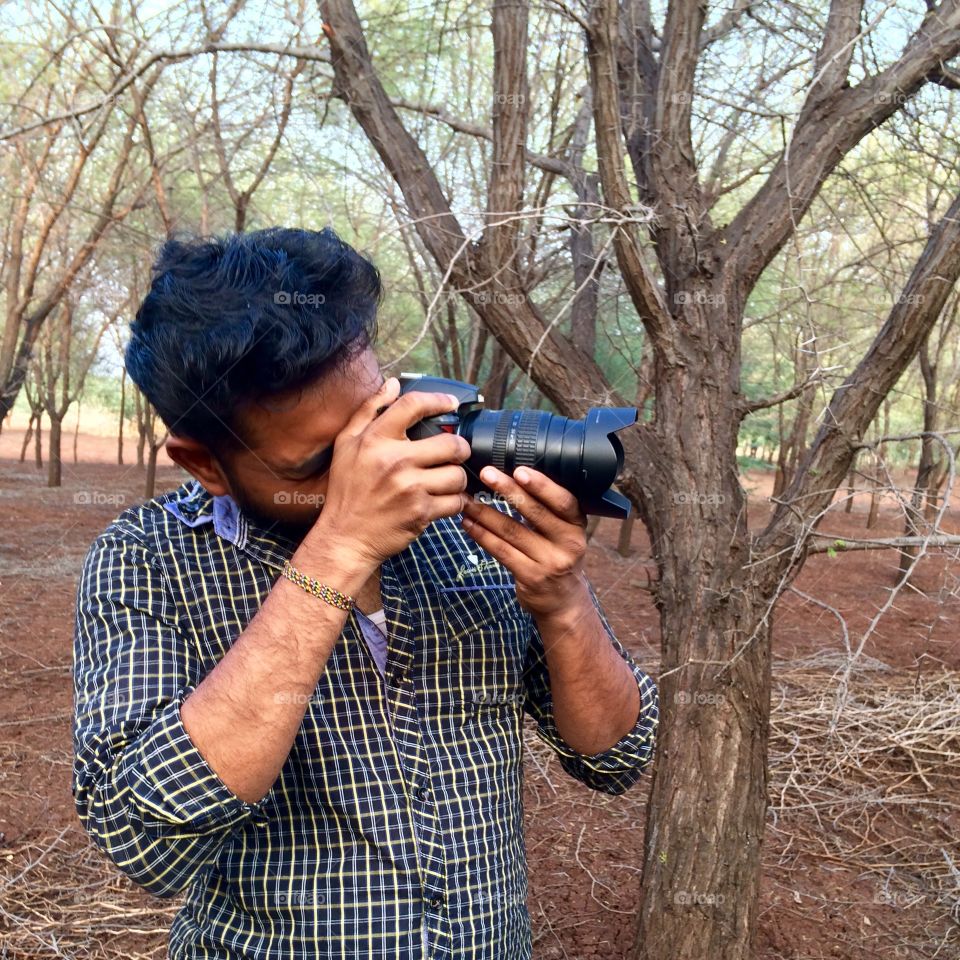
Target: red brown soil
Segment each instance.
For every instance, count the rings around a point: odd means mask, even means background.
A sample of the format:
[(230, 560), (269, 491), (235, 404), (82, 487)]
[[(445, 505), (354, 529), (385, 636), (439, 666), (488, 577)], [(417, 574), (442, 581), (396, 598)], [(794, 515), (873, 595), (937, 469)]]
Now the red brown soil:
[[(166, 949), (165, 928), (176, 902), (155, 900), (135, 887), (92, 851), (75, 815), (70, 792), (71, 649), (73, 608), (79, 565), (89, 543), (124, 507), (143, 500), (143, 469), (115, 465), (115, 441), (81, 435), (80, 464), (65, 463), (62, 488), (50, 490), (31, 462), (18, 463), (22, 433), (7, 429), (0, 436), (0, 874), (0, 957), (54, 956), (64, 936), (71, 945), (58, 955), (76, 957), (163, 957)], [(564, 776), (555, 760), (533, 743), (528, 760), (526, 796), (531, 884), (530, 902), (537, 959), (607, 960), (626, 956), (630, 950), (643, 849), (644, 803), (650, 777), (620, 799), (598, 795)], [(768, 828), (757, 958), (957, 957), (956, 940), (942, 944), (902, 937), (903, 905), (877, 896), (877, 881), (813, 848), (790, 849), (784, 834)], [(957, 570), (935, 556), (922, 562), (913, 590), (902, 591), (863, 652), (911, 674), (959, 669)], [(630, 558), (615, 553), (617, 524), (604, 520), (591, 543), (586, 570), (618, 635), (646, 668), (656, 675), (659, 645), (657, 616), (643, 585), (653, 569), (639, 524)], [(895, 583), (896, 555), (889, 551), (867, 551), (836, 558), (813, 556), (794, 585), (844, 614), (855, 641)], [(776, 608), (775, 655), (785, 661), (842, 649), (838, 622), (828, 611), (788, 594)], [(833, 513), (823, 527), (844, 537), (865, 536), (866, 497), (849, 514)], [(754, 474), (746, 483), (752, 490), (751, 522), (758, 525), (768, 508), (769, 477)], [(900, 534), (897, 511), (887, 504), (871, 536)], [(186, 476), (162, 457), (157, 490), (174, 488)], [(80, 490), (101, 492), (100, 503), (76, 503), (73, 496)], [(919, 824), (899, 823), (908, 841)], [(947, 529), (958, 529), (955, 505)]]

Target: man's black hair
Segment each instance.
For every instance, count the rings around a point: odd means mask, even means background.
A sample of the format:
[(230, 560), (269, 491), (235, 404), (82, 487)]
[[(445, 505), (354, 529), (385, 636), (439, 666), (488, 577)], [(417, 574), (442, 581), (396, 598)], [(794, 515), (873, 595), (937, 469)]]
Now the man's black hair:
[(237, 415), (243, 404), (307, 386), (333, 369), (338, 369), (376, 340), (376, 311), (383, 294), (378, 269), (328, 228), (317, 230), (274, 227), (262, 230), (211, 237), (169, 238), (160, 248), (153, 267), (151, 288), (136, 313), (124, 358), (127, 371), (172, 433), (192, 438), (216, 453), (238, 448), (245, 440)]

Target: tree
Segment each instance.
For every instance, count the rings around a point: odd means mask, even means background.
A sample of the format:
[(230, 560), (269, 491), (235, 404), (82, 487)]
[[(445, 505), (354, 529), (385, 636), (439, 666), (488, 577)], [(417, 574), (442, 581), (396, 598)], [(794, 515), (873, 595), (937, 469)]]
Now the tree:
[[(708, 27), (706, 5), (692, 0), (671, 1), (658, 31), (646, 0), (596, 0), (584, 16), (564, 5), (586, 36), (597, 165), (606, 217), (616, 220), (613, 239), (619, 271), (653, 350), (654, 418), (623, 435), (629, 467), (621, 482), (650, 534), (659, 573), (656, 595), (662, 629), (662, 723), (648, 819), (637, 955), (646, 958), (709, 957), (713, 960), (746, 957), (756, 918), (766, 798), (772, 607), (804, 561), (818, 525), (849, 468), (882, 401), (911, 362), (939, 316), (960, 270), (960, 198), (954, 201), (933, 228), (903, 290), (861, 360), (834, 393), (813, 442), (797, 464), (767, 526), (750, 532), (735, 457), (740, 422), (748, 413), (784, 402), (805, 386), (761, 401), (744, 401), (740, 380), (743, 319), (748, 297), (842, 159), (927, 84), (959, 85), (946, 63), (960, 51), (960, 3), (931, 3), (899, 57), (851, 82), (854, 55), (871, 29), (857, 0), (832, 0), (801, 103), (780, 149), (758, 161), (737, 208), (726, 214), (703, 179), (690, 124), (698, 67), (754, 4), (742, 1)], [(352, 0), (321, 0), (336, 89), (402, 191), (414, 228), (452, 290), (491, 292), (477, 308), (485, 326), (564, 414), (580, 417), (595, 401), (624, 404), (599, 367), (547, 324), (526, 292), (518, 262), (518, 238), (527, 163), (527, 3), (494, 1), (492, 14), (493, 60), (492, 148), (486, 222), (480, 240), (471, 239), (455, 216), (435, 171), (383, 86)]]
[[(6, 313), (0, 351), (0, 426), (14, 404), (26, 377), (35, 344), (43, 326), (102, 243), (104, 237), (138, 207), (149, 179), (127, 191), (129, 170), (143, 107), (163, 70), (157, 67), (147, 76), (140, 88), (132, 87), (135, 107), (126, 119), (121, 141), (109, 154), (113, 162), (93, 188), (83, 174), (96, 166), (90, 161), (105, 141), (111, 118), (118, 105), (116, 98), (108, 98), (86, 128), (68, 123), (70, 118), (62, 115), (46, 125), (39, 137), (27, 136), (25, 130), (12, 130), (3, 135), (15, 145), (6, 158), (26, 171), (24, 187), (15, 202), (3, 264)], [(93, 199), (86, 202), (85, 209), (93, 211), (81, 229), (81, 239), (71, 244), (72, 255), (63, 261), (58, 255), (59, 247), (55, 242), (58, 224), (85, 188), (91, 191)], [(98, 87), (93, 64), (81, 64), (81, 79), (69, 95), (71, 101)], [(50, 109), (53, 88), (49, 89), (41, 109)], [(119, 51), (112, 49), (106, 53), (114, 64), (119, 60)], [(35, 107), (24, 105), (24, 112), (34, 115)], [(121, 75), (129, 65), (121, 62), (117, 65)]]

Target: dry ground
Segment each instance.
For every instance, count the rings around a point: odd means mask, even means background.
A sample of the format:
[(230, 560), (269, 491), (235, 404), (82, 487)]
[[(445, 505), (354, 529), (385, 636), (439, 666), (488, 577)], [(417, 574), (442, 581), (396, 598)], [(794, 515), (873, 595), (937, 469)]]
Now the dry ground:
[[(791, 592), (777, 606), (771, 784), (757, 960), (824, 958), (960, 957), (960, 777), (958, 773), (960, 701), (958, 567), (934, 556), (922, 563), (913, 589), (903, 591), (869, 638), (849, 681), (847, 705), (835, 720), (836, 673), (844, 661), (840, 613), (855, 645), (895, 583), (895, 556), (889, 552), (864, 552), (836, 558), (814, 556), (794, 585), (824, 607)], [(0, 875), (0, 957), (161, 958), (174, 902), (152, 899), (112, 869), (88, 843), (75, 816), (70, 793), (71, 635), (78, 566), (89, 543), (122, 508), (142, 500), (142, 470), (115, 465), (115, 440), (80, 435), (79, 464), (65, 463), (63, 488), (47, 489), (32, 463), (18, 463), (22, 432), (6, 428), (0, 436)], [(528, 754), (526, 803), (536, 957), (608, 960), (625, 956), (632, 941), (648, 780), (620, 799), (601, 796), (568, 779), (543, 747), (532, 740)], [(620, 638), (655, 675), (659, 641), (656, 615), (644, 586), (651, 567), (642, 533), (635, 536), (635, 553), (625, 560), (615, 552), (616, 524), (605, 519), (591, 545), (586, 569)], [(844, 536), (864, 535), (865, 497), (850, 515), (839, 513), (824, 526)], [(768, 507), (769, 477), (751, 475), (753, 523), (760, 520)], [(158, 490), (171, 489), (184, 475), (169, 463), (161, 468)], [(899, 533), (895, 509), (887, 504), (876, 535)], [(78, 491), (94, 491), (90, 504), (75, 502)], [(957, 530), (960, 514), (954, 505), (949, 529)]]

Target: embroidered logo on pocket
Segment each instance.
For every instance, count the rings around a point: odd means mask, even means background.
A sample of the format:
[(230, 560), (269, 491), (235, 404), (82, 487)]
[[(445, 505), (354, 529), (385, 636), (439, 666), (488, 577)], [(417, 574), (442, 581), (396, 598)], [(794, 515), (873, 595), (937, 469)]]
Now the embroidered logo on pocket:
[(492, 558), (481, 561), (479, 557), (472, 553), (467, 556), (468, 563), (462, 565), (458, 568), (454, 580), (458, 583), (463, 583), (465, 578), (479, 573), (486, 570), (493, 570), (498, 569), (500, 565), (498, 561)]

